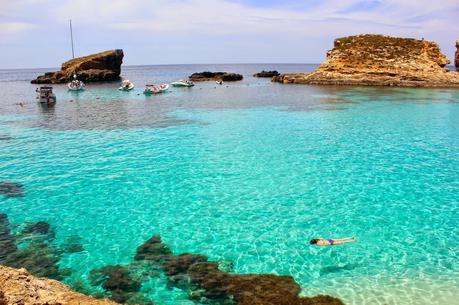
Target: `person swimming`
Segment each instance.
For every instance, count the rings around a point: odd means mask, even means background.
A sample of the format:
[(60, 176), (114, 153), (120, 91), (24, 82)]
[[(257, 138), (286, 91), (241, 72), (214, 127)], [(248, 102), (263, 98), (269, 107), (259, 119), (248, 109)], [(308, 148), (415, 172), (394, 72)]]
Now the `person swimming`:
[(321, 238), (309, 240), (311, 245), (324, 246), (330, 246), (342, 244), (356, 241), (356, 239), (355, 237), (350, 237), (352, 238), (331, 239), (325, 239)]

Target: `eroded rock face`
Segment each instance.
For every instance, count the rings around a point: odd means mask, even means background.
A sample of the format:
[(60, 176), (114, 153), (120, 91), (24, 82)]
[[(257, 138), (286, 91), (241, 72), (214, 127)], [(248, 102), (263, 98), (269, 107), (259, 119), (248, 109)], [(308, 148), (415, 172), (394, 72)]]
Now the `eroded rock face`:
[(206, 72), (195, 73), (188, 77), (192, 81), (239, 81), (243, 79), (243, 75), (235, 73), (221, 72), (214, 72), (204, 71)]
[(457, 40), (456, 43), (455, 61), (455, 66), (457, 71), (459, 72), (459, 40)]
[(449, 72), (444, 67), (451, 62), (441, 51), (438, 44), (429, 41), (406, 38), (402, 38), (377, 35), (360, 35), (341, 38), (335, 40), (333, 49), (327, 53), (327, 59), (314, 72), (307, 74), (286, 74), (274, 77), (273, 81), (285, 83), (331, 85), (366, 85), (389, 86), (427, 87), (449, 87), (459, 86), (459, 73)]
[(48, 72), (34, 80), (30, 82), (35, 84), (56, 83), (64, 83), (73, 79), (73, 75), (77, 74), (79, 80), (86, 82), (108, 81), (120, 79), (119, 78), (121, 71), (121, 66), (124, 55), (123, 50), (119, 49), (116, 49), (73, 59), (62, 64), (60, 71), (54, 72)]
[(24, 269), (16, 269), (0, 266), (0, 305), (15, 305), (19, 304), (24, 305), (79, 305), (83, 304), (88, 305), (116, 305), (117, 303), (107, 300), (97, 300), (79, 293), (74, 292), (67, 286), (57, 281), (43, 278), (36, 278), (31, 275)]

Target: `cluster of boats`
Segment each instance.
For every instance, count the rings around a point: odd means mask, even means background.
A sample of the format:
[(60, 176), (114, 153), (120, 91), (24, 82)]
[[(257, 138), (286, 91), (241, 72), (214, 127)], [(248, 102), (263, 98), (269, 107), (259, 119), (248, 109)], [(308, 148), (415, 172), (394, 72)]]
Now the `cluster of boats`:
[[(170, 85), (176, 87), (193, 87), (194, 83), (189, 80), (180, 80), (173, 82), (169, 85), (165, 83), (161, 84), (146, 84), (143, 93), (146, 95), (159, 94), (165, 92), (169, 89)], [(56, 101), (56, 97), (52, 90), (54, 89), (49, 86), (43, 86), (36, 89), (37, 94), (37, 98), (41, 104), (53, 105)], [(76, 75), (74, 75), (72, 80), (67, 85), (68, 90), (76, 92), (85, 90), (85, 85), (82, 81), (78, 80)], [(130, 91), (134, 89), (135, 85), (131, 81), (127, 80), (124, 80), (118, 90), (123, 91)]]

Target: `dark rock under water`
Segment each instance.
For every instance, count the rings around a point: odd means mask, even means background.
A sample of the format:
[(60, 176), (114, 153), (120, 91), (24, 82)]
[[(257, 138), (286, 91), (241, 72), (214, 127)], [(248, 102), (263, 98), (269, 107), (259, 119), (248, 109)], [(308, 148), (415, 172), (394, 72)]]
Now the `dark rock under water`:
[(46, 222), (39, 222), (28, 224), (29, 231), (40, 234), (34, 238), (25, 238), (21, 233), (18, 237), (11, 232), (11, 226), (6, 214), (0, 214), (0, 265), (16, 268), (26, 268), (32, 275), (40, 277), (44, 277), (61, 280), (71, 272), (67, 269), (59, 269), (59, 263), (61, 256), (61, 251), (50, 243), (54, 237), (54, 233)]
[(184, 283), (188, 283), (187, 289), (195, 293), (190, 293), (190, 297), (198, 296), (222, 304), (232, 303), (242, 305), (293, 305), (297, 304), (306, 305), (320, 304), (325, 305), (343, 305), (340, 300), (330, 296), (318, 296), (310, 298), (299, 296), (301, 289), (291, 276), (281, 276), (269, 274), (233, 274), (220, 270), (218, 262), (210, 262), (207, 257), (203, 255), (186, 253), (177, 256), (162, 242), (160, 236), (154, 236), (138, 248), (136, 258), (138, 260), (149, 260), (155, 263), (160, 263), (165, 273), (176, 287), (184, 289)]
[(24, 188), (22, 184), (13, 182), (4, 181), (0, 181), (0, 194), (5, 196), (8, 197), (20, 197), (24, 195)]

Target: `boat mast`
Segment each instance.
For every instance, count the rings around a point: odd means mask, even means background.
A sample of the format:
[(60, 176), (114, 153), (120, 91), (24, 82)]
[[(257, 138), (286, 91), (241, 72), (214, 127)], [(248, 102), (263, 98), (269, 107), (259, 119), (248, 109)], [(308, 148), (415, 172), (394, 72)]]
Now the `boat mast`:
[(71, 18), (70, 20), (70, 31), (71, 39), (72, 55), (72, 59), (74, 59), (74, 50), (73, 37), (72, 22)]

